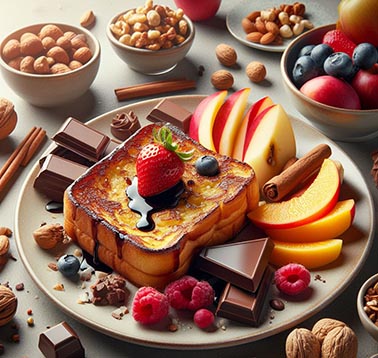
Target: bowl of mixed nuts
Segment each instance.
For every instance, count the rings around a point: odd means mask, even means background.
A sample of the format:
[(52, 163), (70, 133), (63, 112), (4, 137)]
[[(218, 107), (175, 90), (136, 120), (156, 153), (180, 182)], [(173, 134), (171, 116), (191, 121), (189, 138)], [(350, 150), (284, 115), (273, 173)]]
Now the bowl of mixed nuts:
[(175, 10), (165, 5), (154, 5), (152, 0), (147, 0), (144, 6), (134, 9), (128, 10), (114, 16), (110, 21), (107, 27), (107, 36), (113, 49), (120, 58), (133, 70), (150, 75), (156, 75), (168, 72), (174, 68), (186, 55), (193, 43), (195, 32), (192, 21), (185, 15), (182, 9)]
[(372, 337), (378, 342), (378, 273), (366, 280), (359, 290), (357, 298), (357, 309), (359, 317), (363, 326)]
[(4, 79), (8, 85), (17, 95), (34, 105), (42, 107), (52, 107), (61, 105), (77, 99), (87, 91), (97, 75), (100, 62), (100, 45), (98, 41), (87, 29), (66, 24), (44, 23), (25, 27), (15, 31), (4, 38), (0, 43), (0, 69)]

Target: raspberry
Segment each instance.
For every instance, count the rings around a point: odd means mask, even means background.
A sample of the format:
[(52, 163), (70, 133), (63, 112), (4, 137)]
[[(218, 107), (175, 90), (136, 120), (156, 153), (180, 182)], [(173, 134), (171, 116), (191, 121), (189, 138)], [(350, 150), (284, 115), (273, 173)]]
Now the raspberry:
[(303, 265), (295, 263), (290, 263), (278, 269), (275, 273), (275, 283), (277, 288), (282, 292), (289, 295), (296, 295), (302, 293), (308, 286), (310, 282), (311, 278), (310, 272)]
[(323, 38), (323, 44), (327, 44), (333, 48), (334, 52), (343, 52), (347, 54), (352, 58), (353, 52), (356, 45), (353, 41), (348, 38), (341, 30), (331, 30), (326, 33)]
[(213, 324), (215, 318), (213, 312), (203, 308), (196, 311), (193, 318), (194, 323), (201, 329), (205, 329), (209, 327)]
[(201, 308), (206, 307), (212, 304), (214, 299), (214, 291), (212, 287), (208, 282), (204, 281), (199, 281), (195, 278), (191, 276), (185, 276), (175, 281), (174, 281), (167, 286), (165, 290), (165, 293), (171, 306), (176, 309), (187, 309), (195, 311)]
[(156, 323), (160, 321), (168, 315), (169, 308), (169, 304), (166, 296), (162, 293), (152, 287), (140, 287), (134, 297), (132, 309), (132, 314), (134, 319), (138, 322), (142, 324), (152, 324)]

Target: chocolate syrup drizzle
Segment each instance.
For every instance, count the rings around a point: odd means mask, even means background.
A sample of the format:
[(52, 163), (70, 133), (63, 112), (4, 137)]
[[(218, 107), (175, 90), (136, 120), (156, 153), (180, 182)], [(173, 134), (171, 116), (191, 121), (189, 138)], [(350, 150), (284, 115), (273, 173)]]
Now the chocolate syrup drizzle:
[(152, 214), (157, 211), (176, 207), (185, 189), (185, 185), (181, 180), (174, 186), (159, 194), (147, 198), (140, 195), (138, 191), (138, 180), (136, 176), (132, 179), (132, 184), (127, 188), (126, 193), (130, 200), (129, 203), (129, 208), (135, 212), (139, 213), (141, 217), (136, 226), (140, 231), (153, 231), (155, 224), (152, 218)]

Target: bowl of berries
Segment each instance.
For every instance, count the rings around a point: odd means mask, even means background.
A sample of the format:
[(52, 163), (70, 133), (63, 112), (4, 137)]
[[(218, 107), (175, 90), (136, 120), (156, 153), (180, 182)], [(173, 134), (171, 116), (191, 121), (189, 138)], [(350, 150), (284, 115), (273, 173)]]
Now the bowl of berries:
[(332, 139), (342, 141), (355, 142), (369, 140), (378, 136), (378, 78), (378, 48), (373, 44), (368, 42), (355, 43), (340, 29), (334, 23), (313, 29), (296, 38), (285, 50), (281, 59), (281, 69), (284, 85), (295, 107), (309, 122), (326, 135)]

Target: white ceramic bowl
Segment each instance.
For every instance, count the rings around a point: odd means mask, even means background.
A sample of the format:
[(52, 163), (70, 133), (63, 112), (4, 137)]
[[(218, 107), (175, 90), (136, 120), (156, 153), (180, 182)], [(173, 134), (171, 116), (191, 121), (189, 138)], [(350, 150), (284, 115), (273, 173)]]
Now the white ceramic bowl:
[(156, 51), (129, 46), (122, 43), (117, 39), (110, 29), (110, 25), (116, 22), (122, 14), (126, 13), (128, 10), (118, 14), (111, 19), (107, 26), (106, 33), (112, 47), (116, 53), (132, 70), (149, 75), (156, 75), (165, 73), (170, 71), (184, 58), (191, 47), (195, 36), (195, 30), (192, 21), (184, 14), (184, 18), (188, 24), (189, 28), (189, 36), (180, 44), (167, 49), (161, 49)]
[(351, 110), (338, 108), (322, 104), (302, 94), (292, 81), (292, 71), (300, 49), (309, 44), (319, 44), (327, 31), (334, 29), (336, 25), (332, 24), (316, 28), (304, 33), (290, 43), (284, 52), (281, 59), (281, 71), (284, 85), (296, 109), (317, 128), (331, 139), (343, 141), (364, 141), (378, 136), (378, 109), (370, 110)]
[(378, 342), (378, 328), (369, 318), (367, 314), (364, 310), (364, 297), (368, 289), (373, 286), (378, 282), (378, 272), (365, 281), (361, 287), (358, 293), (357, 298), (357, 309), (359, 317), (363, 326), (372, 337)]
[[(61, 105), (77, 99), (87, 91), (94, 80), (97, 74), (100, 62), (100, 44), (93, 34), (86, 29), (66, 24), (53, 23), (61, 28), (64, 32), (69, 31), (73, 31), (78, 34), (85, 34), (89, 48), (91, 49), (93, 55), (91, 59), (81, 67), (72, 71), (60, 74), (33, 74), (22, 72), (11, 67), (0, 56), (0, 68), (3, 78), (11, 89), (19, 96), (31, 104), (41, 107), (52, 107)], [(20, 29), (10, 34), (3, 39), (0, 44), (0, 54), (4, 46), (10, 39), (19, 39), (21, 35), (26, 32), (38, 33), (41, 28), (48, 23), (30, 25)]]

